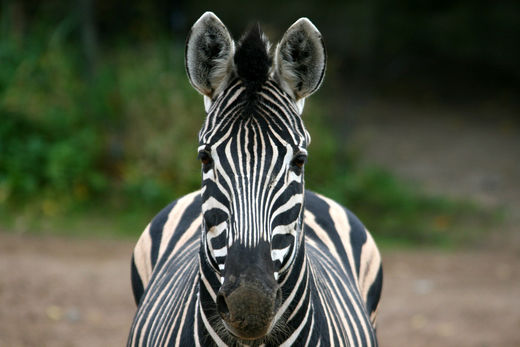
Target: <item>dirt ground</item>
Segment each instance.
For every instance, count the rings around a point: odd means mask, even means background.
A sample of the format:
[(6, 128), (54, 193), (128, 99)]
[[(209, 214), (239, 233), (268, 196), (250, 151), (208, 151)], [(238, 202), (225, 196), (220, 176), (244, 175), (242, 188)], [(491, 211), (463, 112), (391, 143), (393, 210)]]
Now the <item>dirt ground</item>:
[(113, 241), (97, 241), (35, 236), (19, 236), (0, 231), (0, 347), (31, 346), (123, 346), (135, 307), (129, 282), (129, 262), (132, 246), (131, 242)]
[(385, 273), (383, 299), (380, 309), (379, 328), (378, 332), (381, 346), (454, 346), (493, 347), (497, 346), (510, 347), (520, 346), (520, 256), (511, 253), (491, 252), (460, 252), (450, 253), (430, 251), (391, 251), (383, 254)]
[[(132, 242), (108, 240), (84, 240), (12, 234), (0, 231), (0, 346), (120, 346), (124, 344), (135, 308), (129, 283), (129, 264)], [(378, 333), (381, 346), (472, 346), (509, 347), (520, 346), (520, 280), (519, 255), (506, 252), (462, 252), (448, 253), (431, 250), (412, 251), (392, 250), (383, 253), (385, 268), (384, 292), (378, 323)]]

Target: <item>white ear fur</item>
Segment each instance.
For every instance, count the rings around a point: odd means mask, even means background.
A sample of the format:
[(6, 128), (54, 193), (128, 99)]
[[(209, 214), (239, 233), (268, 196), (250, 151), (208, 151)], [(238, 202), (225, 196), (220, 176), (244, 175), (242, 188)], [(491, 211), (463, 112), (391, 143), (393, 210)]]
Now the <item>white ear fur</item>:
[(275, 55), (275, 75), (283, 89), (297, 100), (307, 97), (316, 91), (322, 83), (324, 76), (326, 64), (326, 50), (320, 33), (308, 18), (300, 18), (289, 28), (276, 48)]
[(194, 88), (207, 97), (213, 98), (222, 91), (233, 69), (233, 58), (235, 49), (235, 45), (227, 29), (217, 16), (211, 12), (205, 12), (197, 21), (193, 26), (187, 40), (186, 46), (185, 57), (186, 70), (190, 81)]

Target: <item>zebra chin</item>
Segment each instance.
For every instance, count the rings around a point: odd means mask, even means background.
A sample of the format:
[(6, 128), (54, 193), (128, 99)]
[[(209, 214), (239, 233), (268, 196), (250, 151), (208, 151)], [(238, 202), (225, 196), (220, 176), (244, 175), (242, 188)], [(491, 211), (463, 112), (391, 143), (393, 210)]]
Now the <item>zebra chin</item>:
[(274, 277), (273, 266), (269, 251), (269, 245), (260, 243), (253, 250), (240, 247), (231, 246), (226, 262), (225, 279), (218, 293), (216, 302), (217, 310), (227, 330), (237, 338), (244, 340), (258, 340), (269, 334), (274, 324), (275, 315), (281, 304), (282, 300), (281, 290)]

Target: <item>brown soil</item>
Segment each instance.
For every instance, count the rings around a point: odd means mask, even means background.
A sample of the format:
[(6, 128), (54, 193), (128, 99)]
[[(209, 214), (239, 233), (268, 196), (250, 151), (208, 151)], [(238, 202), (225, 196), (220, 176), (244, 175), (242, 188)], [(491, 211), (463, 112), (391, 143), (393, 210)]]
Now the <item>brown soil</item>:
[(520, 346), (520, 256), (511, 253), (487, 252), (462, 252), (450, 253), (429, 251), (394, 251), (384, 254), (385, 277), (383, 299), (380, 309), (379, 327), (378, 332), (381, 346), (415, 346), (419, 347), (436, 346), (509, 347)]
[[(133, 243), (125, 241), (84, 240), (22, 235), (0, 232), (0, 346), (123, 346), (135, 308), (129, 282), (129, 261)], [(378, 332), (381, 346), (505, 346), (520, 346), (520, 257), (511, 253), (487, 252), (466, 252), (446, 253), (434, 250), (394, 251), (383, 252), (385, 268), (385, 285), (378, 323)]]
[(132, 247), (131, 242), (98, 241), (29, 236), (18, 236), (0, 231), (0, 346), (123, 346), (135, 307), (133, 302), (129, 280), (129, 264)]

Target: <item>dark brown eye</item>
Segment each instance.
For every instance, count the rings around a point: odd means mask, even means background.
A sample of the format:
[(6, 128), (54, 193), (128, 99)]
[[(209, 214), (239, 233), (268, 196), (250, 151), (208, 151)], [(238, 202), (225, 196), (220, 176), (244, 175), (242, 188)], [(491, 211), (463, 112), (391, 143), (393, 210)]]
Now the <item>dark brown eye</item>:
[(204, 166), (211, 164), (212, 160), (211, 156), (208, 152), (204, 151), (200, 151), (202, 152), (199, 152), (198, 158)]
[(297, 155), (293, 158), (291, 163), (293, 167), (300, 169), (302, 169), (304, 165), (306, 162), (307, 158), (305, 155), (301, 154)]

